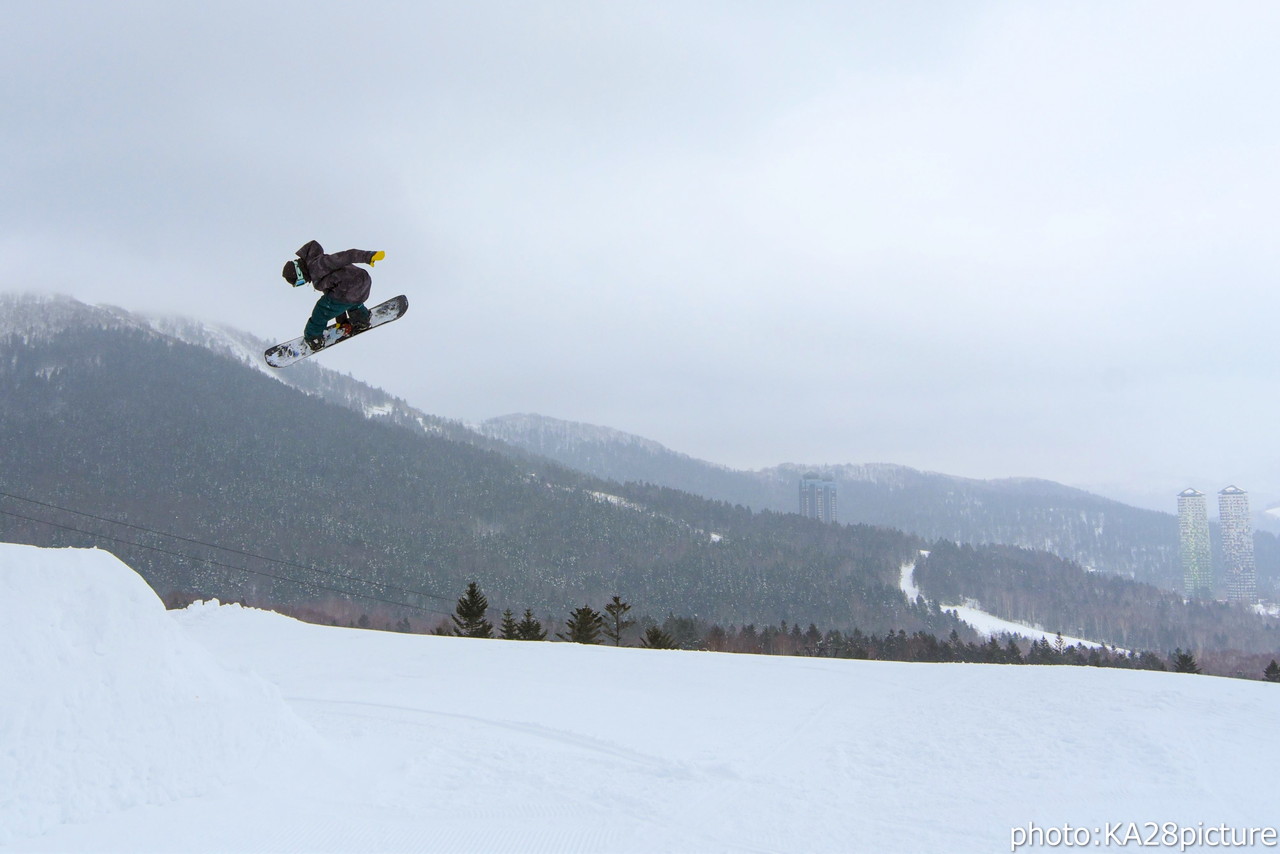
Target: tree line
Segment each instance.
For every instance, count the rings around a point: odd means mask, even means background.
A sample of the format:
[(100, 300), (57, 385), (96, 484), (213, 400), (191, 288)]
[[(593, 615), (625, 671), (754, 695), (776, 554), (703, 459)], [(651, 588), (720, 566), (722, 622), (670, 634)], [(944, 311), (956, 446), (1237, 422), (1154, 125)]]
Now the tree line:
[[(498, 631), (487, 617), (489, 602), (475, 581), (471, 581), (448, 621), (438, 626), (435, 633), (472, 638), (499, 638), (504, 640), (541, 641), (547, 639), (548, 631), (529, 609), (525, 609), (523, 617), (517, 620), (511, 608), (504, 610)], [(560, 640), (584, 644), (598, 644), (605, 638), (617, 646), (622, 646), (624, 633), (637, 622), (626, 617), (632, 606), (615, 594), (600, 612), (588, 605), (574, 609), (565, 622), (565, 631), (555, 633)], [(671, 649), (676, 647), (674, 640), (658, 626), (649, 626), (640, 640), (640, 646), (647, 648)]]
[[(886, 661), (1088, 666), (1200, 674), (1202, 670), (1192, 651), (1178, 648), (1165, 657), (1150, 651), (1133, 652), (1112, 647), (1068, 644), (1059, 632), (1054, 639), (1031, 640), (1011, 635), (966, 640), (954, 629), (944, 640), (927, 631), (890, 630), (882, 634), (830, 629), (824, 632), (812, 623), (803, 631), (798, 624), (757, 627), (753, 624), (726, 627), (696, 619), (670, 616), (660, 625), (650, 618), (630, 619), (631, 605), (615, 595), (598, 611), (588, 604), (572, 610), (555, 638), (572, 643), (623, 645), (628, 629), (643, 624), (637, 645), (644, 648), (700, 650), (725, 653), (803, 656)], [(460, 637), (531, 641), (546, 641), (550, 630), (526, 608), (520, 620), (506, 608), (497, 629), (488, 618), (489, 602), (477, 583), (470, 582), (449, 618), (438, 626), (433, 633)], [(1260, 675), (1264, 681), (1280, 682), (1280, 664), (1273, 658)]]

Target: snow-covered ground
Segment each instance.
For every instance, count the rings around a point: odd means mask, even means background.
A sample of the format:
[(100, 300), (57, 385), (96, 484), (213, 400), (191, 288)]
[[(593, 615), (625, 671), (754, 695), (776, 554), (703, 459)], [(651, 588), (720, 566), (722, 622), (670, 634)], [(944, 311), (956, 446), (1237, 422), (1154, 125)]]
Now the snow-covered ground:
[[(971, 602), (965, 605), (940, 605), (940, 610), (955, 614), (959, 619), (973, 627), (977, 631), (989, 637), (994, 635), (1009, 634), (1019, 637), (1024, 637), (1034, 641), (1045, 639), (1052, 643), (1056, 641), (1057, 633), (1000, 618), (981, 609), (979, 605)], [(915, 562), (905, 564), (901, 567), (900, 588), (910, 602), (914, 602), (922, 593), (914, 581)], [(1063, 641), (1068, 647), (1077, 644), (1093, 648), (1105, 646), (1097, 642), (1073, 637), (1063, 634)]]
[(1196, 676), (1090, 668), (924, 664), (765, 657), (426, 637), (313, 626), (265, 612), (208, 604), (168, 613), (137, 575), (105, 552), (0, 548), (0, 851), (871, 852), (992, 852), (1009, 850), (1015, 828), (1070, 826), (1095, 831), (1153, 822), (1260, 827), (1276, 823), (1274, 776), (1280, 761), (1277, 685)]

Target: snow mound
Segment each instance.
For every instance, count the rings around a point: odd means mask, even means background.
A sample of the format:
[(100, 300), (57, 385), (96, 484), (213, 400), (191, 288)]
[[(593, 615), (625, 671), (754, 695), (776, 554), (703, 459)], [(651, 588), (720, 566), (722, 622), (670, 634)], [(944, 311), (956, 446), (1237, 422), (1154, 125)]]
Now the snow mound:
[(0, 544), (0, 646), (4, 656), (0, 687), (0, 845), (140, 805), (156, 805), (214, 792), (280, 756), (282, 748), (307, 742), (311, 731), (283, 702), (277, 689), (258, 677), (227, 670), (170, 618), (157, 596), (135, 572), (107, 552)]

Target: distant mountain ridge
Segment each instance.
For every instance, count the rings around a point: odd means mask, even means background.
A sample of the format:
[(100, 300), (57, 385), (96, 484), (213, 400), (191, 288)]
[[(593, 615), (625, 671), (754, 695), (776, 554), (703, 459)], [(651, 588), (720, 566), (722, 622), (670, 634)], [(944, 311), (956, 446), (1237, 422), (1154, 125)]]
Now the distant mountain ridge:
[(694, 459), (669, 450), (658, 442), (612, 428), (567, 421), (534, 414), (513, 414), (489, 419), (480, 425), (482, 431), (499, 439), (505, 436), (519, 437), (524, 445), (536, 444), (549, 451), (561, 448), (581, 448), (585, 446), (632, 446), (647, 453), (660, 455), (671, 454), (689, 459)]
[[(653, 441), (608, 429), (527, 414), (492, 419), (477, 426), (480, 431), (580, 471), (620, 482), (648, 482), (755, 509), (789, 513), (798, 510), (798, 482), (808, 471), (833, 478), (839, 485), (839, 521), (897, 528), (924, 538), (975, 544), (994, 543), (1048, 551), (1089, 568), (1130, 577), (1174, 591), (1182, 588), (1175, 516), (1133, 507), (1056, 482), (1031, 478), (981, 480), (920, 471), (905, 466), (879, 463), (835, 465), (785, 464), (757, 471), (737, 471), (675, 452)], [(1260, 583), (1274, 597), (1280, 580), (1280, 541), (1268, 532), (1256, 534)]]
[(742, 478), (742, 473), (673, 451), (655, 441), (610, 428), (571, 422), (534, 414), (514, 414), (491, 419), (472, 426), (477, 432), (533, 454), (552, 460), (574, 470), (620, 483), (633, 482), (651, 483), (705, 497), (760, 509), (783, 510), (768, 500), (769, 489), (763, 487), (753, 492), (754, 481)]

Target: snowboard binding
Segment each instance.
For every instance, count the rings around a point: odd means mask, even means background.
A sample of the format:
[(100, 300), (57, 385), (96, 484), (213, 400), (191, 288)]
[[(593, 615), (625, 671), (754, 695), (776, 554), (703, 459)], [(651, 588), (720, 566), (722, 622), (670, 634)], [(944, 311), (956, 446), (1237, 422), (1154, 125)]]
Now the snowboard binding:
[(338, 329), (345, 338), (367, 330), (371, 327), (371, 314), (369, 310), (352, 309), (340, 315), (334, 320)]

